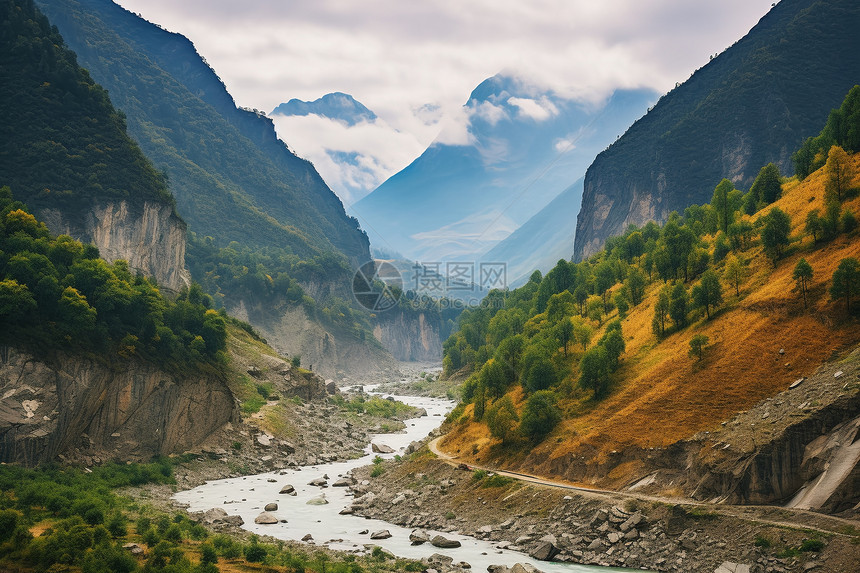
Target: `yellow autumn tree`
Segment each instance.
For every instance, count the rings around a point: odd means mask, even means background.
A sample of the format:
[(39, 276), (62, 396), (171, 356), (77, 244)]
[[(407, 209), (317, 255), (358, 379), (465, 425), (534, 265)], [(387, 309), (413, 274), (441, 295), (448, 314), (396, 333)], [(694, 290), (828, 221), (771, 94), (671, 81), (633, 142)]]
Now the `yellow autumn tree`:
[(842, 201), (848, 190), (854, 174), (852, 165), (848, 155), (842, 147), (835, 145), (830, 148), (825, 166), (825, 198), (827, 202), (834, 201)]

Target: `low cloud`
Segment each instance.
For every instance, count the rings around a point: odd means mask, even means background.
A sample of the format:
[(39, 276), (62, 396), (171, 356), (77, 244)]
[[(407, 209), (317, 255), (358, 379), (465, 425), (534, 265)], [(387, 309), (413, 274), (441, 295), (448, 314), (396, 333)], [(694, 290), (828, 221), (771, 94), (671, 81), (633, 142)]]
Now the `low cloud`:
[(544, 121), (558, 114), (558, 108), (550, 101), (545, 96), (538, 99), (511, 97), (506, 101), (517, 108), (517, 114), (537, 121)]

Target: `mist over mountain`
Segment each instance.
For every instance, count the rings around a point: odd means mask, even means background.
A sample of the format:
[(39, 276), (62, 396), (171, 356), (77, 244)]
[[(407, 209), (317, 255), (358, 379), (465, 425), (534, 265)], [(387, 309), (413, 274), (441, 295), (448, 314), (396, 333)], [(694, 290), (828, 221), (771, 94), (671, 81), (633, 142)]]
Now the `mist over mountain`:
[(572, 257), (575, 232), (575, 214), (581, 202), (584, 179), (580, 178), (556, 197), (545, 207), (498, 244), (481, 256), (481, 260), (487, 262), (502, 262), (506, 264), (507, 286), (516, 287), (526, 282), (536, 269), (544, 274), (554, 267), (560, 259), (568, 260)]
[(650, 220), (665, 221), (672, 210), (682, 211), (689, 205), (709, 201), (717, 183), (724, 177), (746, 191), (761, 167), (773, 161), (785, 176), (792, 173), (791, 155), (806, 138), (816, 134), (829, 113), (860, 78), (860, 4), (853, 0), (783, 0), (764, 16), (750, 32), (663, 97), (648, 114), (636, 122), (618, 141), (597, 157), (586, 173), (582, 207), (577, 223), (575, 255), (580, 259), (596, 252), (608, 237), (622, 233), (631, 222), (640, 225)]
[(513, 78), (500, 74), (484, 81), (473, 91), (463, 109), (466, 120), (462, 134), (443, 133), (422, 155), (351, 208), (377, 247), (398, 251), (416, 260), (445, 260), (475, 257), (509, 235), (583, 174), (595, 155), (613, 140), (657, 98), (651, 90), (619, 90), (601, 104), (587, 104), (565, 99), (551, 92), (540, 91)]
[(341, 92), (334, 92), (325, 95), (313, 101), (304, 101), (294, 98), (277, 106), (270, 115), (297, 116), (306, 116), (312, 114), (322, 117), (341, 121), (349, 126), (353, 126), (363, 121), (374, 121), (377, 117), (375, 113), (349, 95)]

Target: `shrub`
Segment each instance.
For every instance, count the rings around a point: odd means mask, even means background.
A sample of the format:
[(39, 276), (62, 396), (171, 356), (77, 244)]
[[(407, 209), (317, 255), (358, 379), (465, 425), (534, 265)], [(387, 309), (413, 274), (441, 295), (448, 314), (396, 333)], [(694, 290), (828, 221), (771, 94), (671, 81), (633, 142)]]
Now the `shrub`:
[(262, 562), (268, 554), (266, 547), (256, 542), (253, 542), (249, 545), (245, 546), (244, 551), (245, 559), (250, 562)]
[(538, 442), (544, 439), (555, 427), (561, 421), (561, 413), (557, 407), (554, 394), (550, 391), (543, 390), (535, 393), (528, 399), (524, 407), (520, 430), (523, 435), (534, 442)]

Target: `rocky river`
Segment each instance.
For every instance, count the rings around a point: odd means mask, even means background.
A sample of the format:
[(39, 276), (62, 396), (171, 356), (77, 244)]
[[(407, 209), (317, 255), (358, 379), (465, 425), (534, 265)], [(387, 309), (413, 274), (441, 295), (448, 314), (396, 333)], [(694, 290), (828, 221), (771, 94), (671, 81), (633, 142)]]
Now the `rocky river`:
[[(540, 561), (522, 553), (504, 548), (506, 544), (460, 534), (456, 531), (416, 531), (378, 519), (369, 519), (350, 514), (356, 491), (362, 487), (350, 475), (354, 469), (371, 464), (376, 456), (389, 459), (408, 451), (411, 443), (424, 438), (438, 426), (454, 404), (447, 400), (424, 397), (398, 396), (398, 400), (423, 409), (427, 414), (407, 421), (404, 433), (375, 435), (364, 456), (353, 460), (284, 469), (248, 476), (212, 481), (193, 489), (177, 493), (174, 499), (193, 512), (208, 512), (211, 517), (225, 516), (238, 523), (240, 517), (244, 528), (252, 532), (281, 539), (301, 541), (349, 552), (365, 552), (377, 546), (399, 557), (428, 561), (429, 567), (441, 570), (472, 569), (478, 571), (499, 570), (522, 563), (519, 570), (528, 571), (530, 566), (548, 573), (622, 570), (574, 564)], [(415, 545), (414, 540), (425, 534), (428, 542)]]

